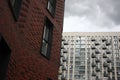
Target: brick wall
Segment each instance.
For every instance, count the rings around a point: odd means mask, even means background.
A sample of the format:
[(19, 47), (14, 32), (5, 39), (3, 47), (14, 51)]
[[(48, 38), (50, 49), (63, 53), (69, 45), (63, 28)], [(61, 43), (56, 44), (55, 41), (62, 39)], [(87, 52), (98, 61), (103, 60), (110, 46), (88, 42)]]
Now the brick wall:
[[(47, 78), (50, 78), (54, 80), (57, 80), (58, 71), (59, 67), (60, 49), (61, 41), (61, 37), (63, 24), (64, 8), (64, 0), (57, 0), (56, 9), (56, 14), (54, 19), (49, 13), (46, 8), (48, 0), (23, 0), (20, 12), (20, 17), (19, 15), (18, 21), (15, 21), (9, 4), (9, 0), (1, 0), (0, 3), (0, 32), (5, 39), (7, 43), (11, 49), (12, 52), (11, 53), (10, 62), (8, 68), (7, 76), (7, 80), (47, 80)], [(45, 57), (41, 55), (40, 50), (42, 41), (42, 37), (44, 24), (44, 20), (46, 16), (47, 16), (54, 25), (53, 33), (52, 46), (51, 52), (51, 56), (50, 60), (46, 59)]]

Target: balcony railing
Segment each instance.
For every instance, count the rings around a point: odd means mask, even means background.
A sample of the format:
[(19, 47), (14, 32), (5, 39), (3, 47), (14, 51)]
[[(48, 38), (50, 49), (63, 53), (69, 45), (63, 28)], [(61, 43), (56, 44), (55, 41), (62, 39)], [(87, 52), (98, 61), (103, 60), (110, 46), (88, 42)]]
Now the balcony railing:
[(104, 67), (107, 67), (108, 65), (105, 61), (103, 64)]
[(109, 75), (108, 80), (112, 80), (112, 79)]
[(95, 49), (95, 53), (98, 54), (100, 53), (98, 49)]
[(96, 58), (96, 56), (93, 52), (91, 56), (92, 58)]
[(112, 72), (112, 68), (108, 67), (107, 71), (108, 69), (108, 72)]
[(68, 60), (64, 57), (62, 58), (63, 62), (66, 62)]
[(92, 75), (92, 76), (96, 76), (96, 74), (93, 70)]
[(106, 42), (106, 46), (109, 46), (111, 44), (111, 40), (107, 40)]
[(69, 52), (65, 49), (64, 48), (63, 53), (67, 53)]
[(96, 67), (96, 72), (100, 72), (100, 68), (98, 67)]
[(91, 49), (95, 49), (97, 48), (93, 45), (92, 44)]
[(100, 62), (100, 59), (96, 58), (95, 62), (96, 60), (96, 63), (98, 63)]
[(106, 71), (104, 71), (104, 77), (108, 77), (108, 75)]
[(92, 67), (96, 67), (96, 65), (93, 61), (92, 63)]
[(97, 76), (96, 75), (96, 80), (100, 80), (101, 79)]
[(58, 74), (59, 72), (59, 75), (62, 75), (63, 71), (62, 73), (62, 70), (59, 70)]
[(112, 67), (113, 72), (114, 71), (114, 67)]
[(61, 77), (61, 80), (66, 80), (66, 78), (63, 74)]
[(60, 66), (63, 66), (63, 62), (60, 62)]
[(103, 50), (107, 49), (107, 48), (104, 44), (102, 47)]
[(63, 57), (64, 56), (62, 52), (60, 55), (60, 57)]
[(98, 44), (99, 46), (99, 42), (95, 42), (96, 47)]
[(62, 43), (65, 45), (68, 45), (68, 43), (66, 42)]
[(104, 52), (103, 57), (103, 58), (107, 58), (107, 56)]
[(102, 38), (102, 40), (104, 43), (107, 39), (106, 38)]
[(108, 58), (107, 61), (107, 63), (112, 63), (112, 60)]
[(65, 66), (63, 64), (62, 69), (64, 71), (66, 71), (67, 70)]
[(106, 52), (106, 54), (111, 54), (111, 51), (107, 49)]
[(65, 49), (63, 45), (62, 44), (61, 49)]
[(91, 38), (91, 41), (96, 41), (95, 38)]
[(63, 39), (62, 37), (62, 41), (65, 41), (64, 37)]

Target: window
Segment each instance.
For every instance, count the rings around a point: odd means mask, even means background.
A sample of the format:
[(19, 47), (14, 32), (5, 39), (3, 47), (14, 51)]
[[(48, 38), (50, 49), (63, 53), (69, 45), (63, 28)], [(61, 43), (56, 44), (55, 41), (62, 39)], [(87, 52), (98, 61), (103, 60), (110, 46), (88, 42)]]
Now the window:
[(6, 80), (5, 77), (6, 79), (6, 75), (9, 62), (11, 53), (11, 50), (2, 36), (0, 34), (0, 80)]
[(85, 40), (85, 37), (81, 37), (81, 40)]
[(14, 16), (15, 20), (18, 20), (19, 15), (21, 6), (22, 0), (10, 0), (10, 5)]
[(76, 52), (80, 52), (80, 48), (76, 48), (75, 51)]
[(77, 48), (81, 48), (80, 47), (79, 43), (78, 46), (76, 43), (75, 47)]
[(74, 49), (72, 48), (70, 48), (70, 52), (74, 52)]
[(46, 18), (45, 24), (44, 27), (43, 37), (42, 44), (41, 53), (48, 58), (50, 58), (51, 47), (52, 43), (52, 38), (53, 24)]
[(81, 40), (81, 44), (85, 44), (85, 40)]
[(81, 48), (85, 48), (85, 44), (81, 44)]
[(56, 0), (48, 0), (48, 3), (47, 8), (50, 13), (54, 16), (55, 12), (56, 4)]
[(51, 78), (47, 78), (47, 80), (53, 80)]

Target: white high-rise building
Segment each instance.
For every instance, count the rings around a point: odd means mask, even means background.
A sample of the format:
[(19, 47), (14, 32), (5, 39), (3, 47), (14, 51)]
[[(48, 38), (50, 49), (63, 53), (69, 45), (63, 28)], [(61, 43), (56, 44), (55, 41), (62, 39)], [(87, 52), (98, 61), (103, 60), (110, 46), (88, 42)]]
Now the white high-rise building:
[[(84, 32), (67, 32), (63, 33), (63, 38), (67, 41), (68, 45), (66, 48), (68, 52), (65, 57), (66, 57), (67, 61), (67, 62), (60, 65), (66, 67), (66, 71), (63, 71), (61, 75), (65, 77), (66, 79), (67, 80), (120, 80), (120, 32)], [(63, 57), (65, 56), (61, 56), (61, 60)], [(62, 50), (61, 54), (63, 52)]]

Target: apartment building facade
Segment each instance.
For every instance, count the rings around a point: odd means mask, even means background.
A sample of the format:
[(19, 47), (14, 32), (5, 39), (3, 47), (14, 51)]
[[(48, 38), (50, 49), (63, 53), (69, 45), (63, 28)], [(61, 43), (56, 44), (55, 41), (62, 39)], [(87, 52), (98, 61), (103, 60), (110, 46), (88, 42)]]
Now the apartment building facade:
[(56, 80), (58, 79), (57, 74), (58, 76), (59, 63), (60, 53), (63, 24), (64, 10), (64, 5), (65, 1), (63, 0), (0, 0), (0, 80)]
[(84, 32), (86, 33), (82, 32), (64, 32), (63, 34), (63, 38), (65, 39), (68, 44), (68, 46), (66, 48), (68, 52), (66, 58), (66, 64), (64, 64), (62, 65), (66, 66), (66, 71), (63, 73), (62, 73), (66, 78), (66, 80), (120, 80), (120, 32)]

